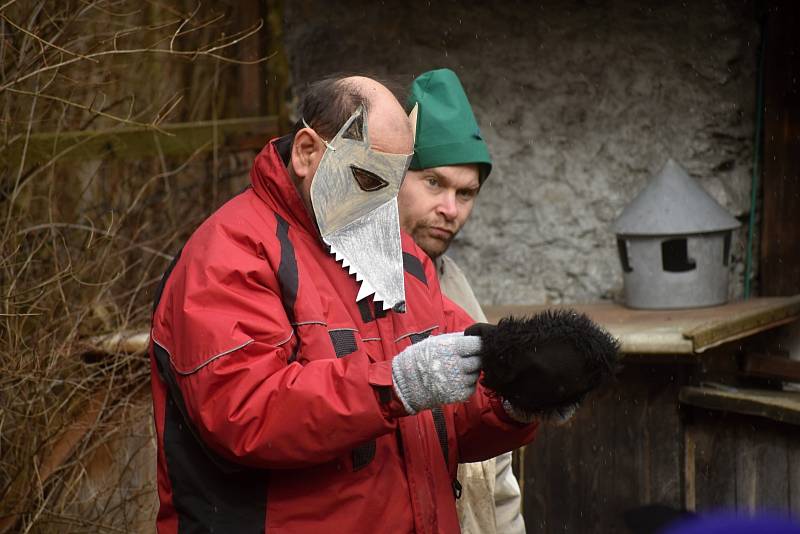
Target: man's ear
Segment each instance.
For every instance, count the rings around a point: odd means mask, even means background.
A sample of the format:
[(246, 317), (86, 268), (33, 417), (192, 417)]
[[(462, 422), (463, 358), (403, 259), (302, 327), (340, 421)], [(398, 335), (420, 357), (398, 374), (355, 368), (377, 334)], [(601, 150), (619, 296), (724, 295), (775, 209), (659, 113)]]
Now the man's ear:
[(324, 150), (324, 144), (319, 140), (317, 135), (309, 128), (301, 128), (295, 135), (292, 148), (290, 164), (294, 173), (298, 178), (303, 179), (310, 176), (315, 170)]

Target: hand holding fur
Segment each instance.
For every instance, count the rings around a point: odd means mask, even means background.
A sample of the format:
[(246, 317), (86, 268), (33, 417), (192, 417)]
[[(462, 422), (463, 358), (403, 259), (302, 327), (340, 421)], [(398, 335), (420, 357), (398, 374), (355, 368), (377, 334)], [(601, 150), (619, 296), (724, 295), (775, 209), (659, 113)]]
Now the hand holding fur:
[(551, 310), (526, 318), (504, 317), (497, 325), (477, 324), (467, 329), (466, 334), (480, 335), (484, 343), (481, 352), (484, 374), (482, 384), (503, 398), (506, 411), (515, 420), (526, 422), (538, 417), (559, 423), (569, 419), (586, 395), (597, 388), (616, 372), (619, 344), (614, 338), (584, 315), (571, 310)]
[(474, 393), (480, 373), (481, 360), (477, 353), (481, 350), (481, 338), (476, 336), (466, 336), (460, 332), (430, 337), (405, 349), (392, 360), (392, 372), (395, 393), (409, 414), (415, 414), (420, 411), (451, 403), (465, 401)]

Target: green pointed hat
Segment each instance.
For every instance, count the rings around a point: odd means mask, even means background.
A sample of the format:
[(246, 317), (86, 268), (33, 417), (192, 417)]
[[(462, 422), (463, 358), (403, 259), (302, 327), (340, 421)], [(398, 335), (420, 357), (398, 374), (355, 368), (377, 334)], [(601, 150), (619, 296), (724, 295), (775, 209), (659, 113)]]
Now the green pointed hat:
[(451, 69), (439, 69), (426, 72), (414, 80), (408, 102), (409, 109), (418, 104), (418, 111), (414, 152), (410, 167), (415, 170), (450, 165), (475, 163), (479, 166), (481, 184), (488, 176), (492, 167), (492, 162), (487, 145), (482, 137), (471, 107), (458, 77)]

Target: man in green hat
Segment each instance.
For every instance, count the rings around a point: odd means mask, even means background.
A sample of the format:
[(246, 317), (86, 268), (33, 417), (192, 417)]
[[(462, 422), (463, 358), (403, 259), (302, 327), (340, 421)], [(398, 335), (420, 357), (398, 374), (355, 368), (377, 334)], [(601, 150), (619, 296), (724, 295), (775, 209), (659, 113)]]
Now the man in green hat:
[[(464, 274), (452, 259), (443, 254), (469, 217), (481, 187), (491, 171), (492, 161), (463, 88), (456, 74), (447, 68), (425, 72), (413, 81), (407, 108), (418, 105), (414, 155), (398, 197), (401, 226), (435, 262), (442, 291), (462, 308), (477, 322), (487, 321)], [(486, 461), (459, 465), (458, 478), (463, 488), (457, 505), (462, 531), (466, 533), (499, 533), (522, 534), (525, 528), (520, 509), (521, 500), (519, 484), (512, 473), (510, 452)]]

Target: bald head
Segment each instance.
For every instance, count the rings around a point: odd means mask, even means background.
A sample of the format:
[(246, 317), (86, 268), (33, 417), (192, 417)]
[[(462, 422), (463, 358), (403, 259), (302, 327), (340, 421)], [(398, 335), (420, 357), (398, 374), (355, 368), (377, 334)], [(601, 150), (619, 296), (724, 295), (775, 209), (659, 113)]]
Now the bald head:
[(370, 78), (359, 76), (354, 76), (341, 79), (339, 83), (353, 93), (360, 95), (365, 102), (368, 113), (368, 125), (371, 147), (379, 151), (398, 154), (410, 154), (413, 150), (413, 136), (411, 126), (407, 116), (402, 106), (391, 92), (382, 84)]
[(289, 169), (309, 213), (314, 218), (310, 197), (311, 184), (326, 147), (325, 143), (330, 141), (361, 104), (367, 111), (369, 138), (371, 149), (392, 154), (411, 154), (413, 150), (413, 134), (410, 122), (402, 106), (389, 89), (377, 81), (364, 76), (352, 76), (343, 78), (323, 80), (310, 85), (301, 100), (299, 110), (308, 127), (301, 121), (296, 125)]

